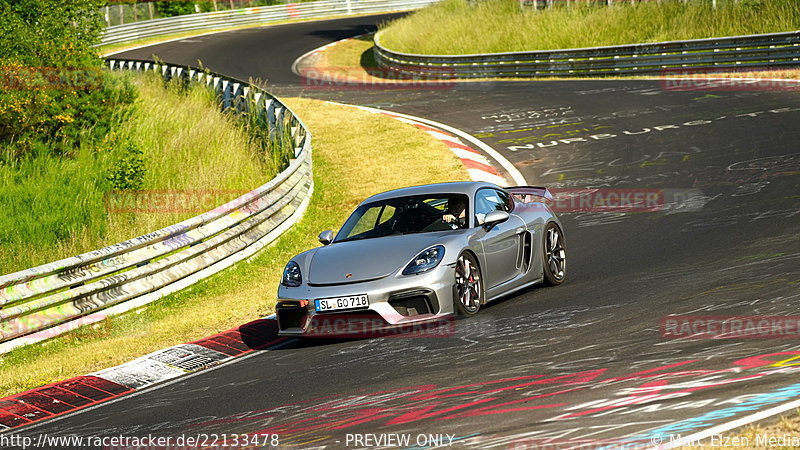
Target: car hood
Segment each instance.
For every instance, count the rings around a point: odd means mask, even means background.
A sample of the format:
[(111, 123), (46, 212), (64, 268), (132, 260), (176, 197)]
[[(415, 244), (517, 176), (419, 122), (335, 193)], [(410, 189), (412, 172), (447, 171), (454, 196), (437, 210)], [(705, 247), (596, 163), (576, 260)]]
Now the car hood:
[(317, 248), (311, 257), (308, 280), (312, 284), (340, 284), (371, 280), (387, 276), (406, 266), (414, 257), (427, 248), (440, 242), (441, 233), (421, 233), (416, 234), (389, 236), (385, 237), (335, 243), (328, 246)]

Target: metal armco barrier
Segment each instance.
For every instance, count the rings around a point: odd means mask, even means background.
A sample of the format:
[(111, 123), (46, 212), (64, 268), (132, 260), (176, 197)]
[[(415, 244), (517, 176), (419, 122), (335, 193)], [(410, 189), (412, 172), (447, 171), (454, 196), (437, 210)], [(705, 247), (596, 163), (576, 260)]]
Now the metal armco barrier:
[(770, 67), (775, 68), (800, 65), (800, 31), (781, 33), (614, 46), (562, 50), (464, 55), (421, 55), (396, 52), (381, 45), (381, 32), (374, 36), (375, 59), (380, 67), (409, 76), (456, 78), (535, 77), (560, 77), (609, 76), (659, 74), (678, 71), (722, 70)]
[(267, 183), (240, 197), (203, 214), (154, 232), (91, 252), (0, 277), (0, 353), (50, 337), (78, 326), (105, 319), (109, 306), (117, 312), (140, 306), (217, 272), (253, 254), (283, 232), (301, 216), (313, 191), (311, 135), (301, 121), (277, 98), (257, 87), (219, 75), (190, 68), (127, 60), (106, 60), (110, 70), (156, 71), (167, 79), (177, 78), (207, 86), (221, 99), (223, 109), (234, 111), (265, 130), (270, 143), (294, 157), (288, 168)]
[(237, 10), (214, 12), (164, 18), (107, 27), (102, 37), (101, 45), (114, 44), (133, 41), (170, 34), (198, 31), (211, 31), (229, 28), (262, 24), (281, 21), (321, 18), (343, 15), (350, 15), (389, 12), (420, 8), (433, 3), (437, 0), (322, 0), (312, 2), (256, 7)]

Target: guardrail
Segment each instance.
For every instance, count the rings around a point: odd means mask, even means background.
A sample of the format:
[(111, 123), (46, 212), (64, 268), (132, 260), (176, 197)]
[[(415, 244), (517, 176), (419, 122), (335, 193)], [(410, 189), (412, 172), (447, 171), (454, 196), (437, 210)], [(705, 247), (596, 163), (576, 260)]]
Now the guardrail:
[(0, 277), (0, 354), (17, 347), (40, 341), (69, 330), (142, 305), (178, 290), (250, 256), (277, 237), (301, 216), (313, 191), (311, 135), (301, 121), (279, 100), (260, 88), (216, 74), (191, 68), (140, 61), (106, 60), (110, 70), (156, 71), (166, 79), (176, 78), (205, 85), (218, 95), (223, 109), (241, 115), (254, 125), (262, 128), (270, 144), (294, 157), (288, 168), (267, 183), (240, 197), (203, 214), (154, 232), (98, 250)]
[(800, 31), (780, 33), (615, 46), (544, 51), (461, 55), (421, 55), (392, 51), (381, 45), (381, 32), (374, 35), (375, 58), (378, 65), (386, 69), (409, 76), (452, 78), (539, 77), (570, 77), (657, 74), (679, 70), (713, 70), (795, 66), (800, 65)]
[(289, 20), (323, 18), (342, 15), (352, 15), (398, 11), (419, 8), (433, 3), (437, 0), (323, 0), (311, 2), (257, 7), (235, 10), (204, 13), (158, 19), (108, 27), (104, 31), (100, 45), (121, 43), (170, 34), (197, 31), (210, 31)]

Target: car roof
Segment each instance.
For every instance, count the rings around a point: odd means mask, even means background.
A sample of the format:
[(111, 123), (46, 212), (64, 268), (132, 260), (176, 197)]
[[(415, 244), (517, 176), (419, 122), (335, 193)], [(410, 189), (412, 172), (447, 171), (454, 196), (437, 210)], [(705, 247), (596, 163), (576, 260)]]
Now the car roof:
[(503, 189), (493, 183), (483, 182), (468, 181), (466, 182), (453, 182), (430, 184), (403, 188), (392, 190), (371, 196), (362, 202), (361, 205), (378, 201), (399, 197), (421, 195), (462, 194), (472, 197), (478, 189), (487, 187), (498, 189)]

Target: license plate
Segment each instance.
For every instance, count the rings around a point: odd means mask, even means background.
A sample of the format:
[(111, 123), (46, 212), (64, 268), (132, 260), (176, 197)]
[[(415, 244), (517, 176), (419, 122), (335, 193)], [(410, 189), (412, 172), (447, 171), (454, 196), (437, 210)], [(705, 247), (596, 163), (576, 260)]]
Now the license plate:
[(359, 309), (369, 307), (369, 302), (368, 297), (365, 293), (364, 295), (358, 295), (332, 298), (320, 299), (315, 300), (315, 308), (317, 312), (323, 312), (339, 310), (354, 309)]

